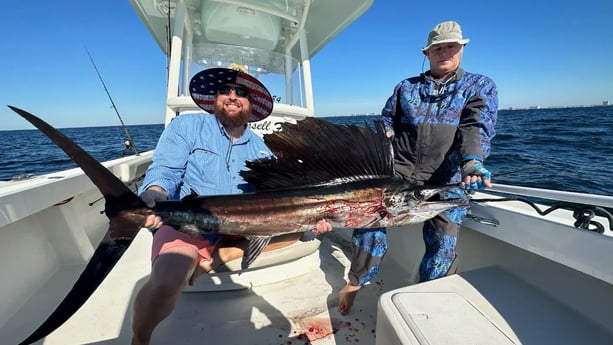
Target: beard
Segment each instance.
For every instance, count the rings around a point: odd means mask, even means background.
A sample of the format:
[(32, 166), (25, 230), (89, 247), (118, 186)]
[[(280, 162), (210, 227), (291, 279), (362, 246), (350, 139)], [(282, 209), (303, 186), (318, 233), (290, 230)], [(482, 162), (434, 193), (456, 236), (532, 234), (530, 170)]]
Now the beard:
[(250, 117), (251, 111), (250, 103), (245, 104), (241, 103), (242, 106), (240, 112), (237, 114), (229, 114), (224, 107), (224, 105), (221, 101), (217, 100), (215, 103), (215, 114), (219, 120), (224, 126), (228, 126), (235, 127), (244, 126), (248, 121)]

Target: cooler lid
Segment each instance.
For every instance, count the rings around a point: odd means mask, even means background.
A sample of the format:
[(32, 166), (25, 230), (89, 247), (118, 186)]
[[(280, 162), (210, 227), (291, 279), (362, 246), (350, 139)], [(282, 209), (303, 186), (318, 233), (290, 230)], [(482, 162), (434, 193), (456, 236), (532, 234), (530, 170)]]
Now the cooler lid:
[(391, 297), (391, 304), (401, 316), (406, 325), (393, 325), (393, 327), (408, 327), (420, 344), (457, 344), (486, 345), (497, 344), (501, 345), (508, 344), (514, 344), (488, 317), (479, 311), (476, 307), (463, 297), (457, 294), (448, 292), (398, 292)]

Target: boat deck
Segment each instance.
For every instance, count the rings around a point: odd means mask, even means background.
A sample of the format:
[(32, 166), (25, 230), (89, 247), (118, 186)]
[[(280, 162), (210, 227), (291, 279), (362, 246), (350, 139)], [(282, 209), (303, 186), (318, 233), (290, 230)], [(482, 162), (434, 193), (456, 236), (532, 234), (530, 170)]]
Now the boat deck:
[[(375, 336), (377, 299), (383, 291), (381, 284), (372, 284), (366, 287), (349, 315), (343, 316), (337, 312), (338, 293), (345, 284), (346, 268), (349, 262), (346, 255), (337, 243), (340, 237), (329, 234), (323, 237), (319, 250), (311, 254), (318, 256), (314, 261), (320, 265), (306, 273), (279, 282), (226, 291), (184, 292), (172, 314), (157, 327), (151, 344), (274, 344), (348, 344), (352, 343), (373, 344)], [(143, 229), (115, 268), (81, 309), (62, 326), (37, 344), (53, 345), (82, 344), (129, 344), (131, 335), (130, 324), (132, 300), (150, 273), (149, 255), (152, 235)], [(24, 339), (23, 328), (17, 330), (24, 319), (29, 319), (28, 324), (40, 324), (31, 318), (45, 319), (54, 307), (48, 303), (37, 310), (23, 310), (3, 329), (13, 334), (8, 343), (16, 343)], [(208, 275), (202, 275), (196, 283), (201, 286), (207, 284)], [(65, 272), (70, 275), (76, 272)]]
[[(240, 274), (231, 272), (200, 276), (195, 285), (186, 289), (172, 314), (156, 328), (151, 344), (237, 344), (263, 345), (434, 344), (610, 344), (613, 339), (613, 328), (606, 321), (613, 306), (612, 285), (582, 272), (465, 226), (459, 243), (462, 256), (459, 274), (420, 284), (413, 284), (423, 249), (420, 224), (388, 230), (389, 252), (376, 280), (362, 289), (350, 313), (344, 316), (337, 312), (338, 292), (343, 288), (348, 267), (349, 229), (337, 229), (320, 237), (319, 249), (303, 257), (281, 265), (249, 270)], [(115, 268), (83, 307), (61, 327), (37, 344), (54, 345), (93, 344), (130, 344), (131, 307), (134, 297), (150, 273), (149, 255), (152, 235), (143, 229)], [(82, 269), (81, 265), (65, 267), (46, 284), (42, 291), (0, 329), (0, 344), (15, 344), (22, 340), (51, 313)], [(577, 234), (588, 239), (597, 235), (572, 229), (559, 235)], [(609, 244), (608, 237), (601, 237), (602, 245)], [(562, 236), (558, 236), (555, 242), (562, 242)], [(209, 290), (203, 293), (189, 290)], [(514, 227), (514, 234), (522, 229)], [(493, 227), (492, 232), (503, 232)]]

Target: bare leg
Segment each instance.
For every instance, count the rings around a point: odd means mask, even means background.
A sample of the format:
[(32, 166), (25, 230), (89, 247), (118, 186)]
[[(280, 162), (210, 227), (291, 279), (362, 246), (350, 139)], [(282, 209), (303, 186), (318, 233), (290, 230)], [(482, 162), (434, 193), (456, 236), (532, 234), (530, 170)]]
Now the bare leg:
[(350, 310), (353, 304), (357, 294), (361, 287), (348, 284), (339, 292), (339, 303), (338, 310), (342, 315), (346, 315)]
[[(229, 240), (221, 243), (214, 252), (210, 261), (202, 261), (197, 268), (190, 280), (191, 285), (199, 275), (210, 271), (219, 266), (235, 259), (241, 258), (244, 254), (244, 250), (247, 245), (247, 240), (240, 238), (242, 239)], [(290, 245), (297, 241), (302, 237), (303, 233), (293, 233), (274, 237), (264, 251), (265, 252), (276, 250)]]
[(355, 228), (352, 235), (351, 265), (348, 274), (348, 283), (339, 293), (339, 302), (338, 311), (343, 315), (347, 315), (353, 304), (360, 287), (373, 280), (378, 272), (384, 256), (387, 251), (387, 239), (386, 228), (381, 228), (365, 229)]
[[(152, 334), (156, 326), (172, 312), (181, 293), (188, 282), (193, 282), (198, 275), (208, 271), (226, 262), (242, 257), (247, 240), (242, 239), (222, 244), (214, 253), (211, 261), (200, 261), (200, 256), (194, 249), (187, 247), (175, 247), (158, 256), (153, 265), (151, 275), (149, 279), (137, 294), (134, 302), (132, 327), (133, 331), (132, 345), (145, 345), (149, 344)], [(269, 251), (285, 247), (301, 239), (302, 233), (284, 235), (274, 238), (264, 251)]]
[(134, 303), (132, 326), (133, 332), (132, 345), (145, 345), (149, 344), (152, 334), (156, 326), (171, 313), (175, 306), (177, 300), (186, 284), (193, 273), (199, 259), (198, 253), (193, 248), (185, 247), (175, 247), (157, 257), (154, 262), (149, 280), (145, 283), (136, 296)]

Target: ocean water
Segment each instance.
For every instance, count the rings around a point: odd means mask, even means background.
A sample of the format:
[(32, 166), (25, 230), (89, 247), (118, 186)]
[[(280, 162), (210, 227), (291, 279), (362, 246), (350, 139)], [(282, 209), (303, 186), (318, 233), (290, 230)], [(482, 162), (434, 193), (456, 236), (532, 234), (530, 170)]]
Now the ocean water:
[[(515, 110), (500, 110), (497, 128), (497, 134), (492, 143), (492, 152), (484, 165), (493, 172), (493, 182), (498, 183), (608, 195), (613, 195), (613, 106)], [(28, 130), (0, 131), (0, 180), (9, 180), (20, 176), (37, 175), (75, 167), (74, 163), (42, 134), (37, 129)], [(80, 145), (99, 161), (103, 161), (133, 154), (124, 147), (126, 136), (123, 128), (119, 126), (71, 128), (60, 130)], [(128, 126), (128, 130), (139, 152), (154, 149), (158, 138), (163, 129), (163, 124)], [(361, 125), (372, 122), (379, 116), (338, 116), (322, 118), (335, 123)]]

